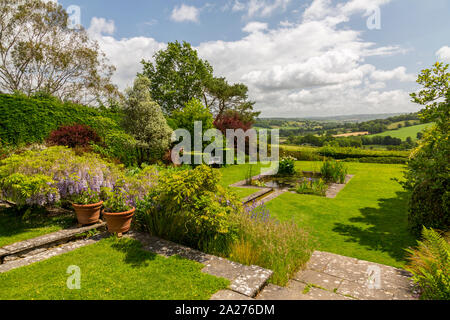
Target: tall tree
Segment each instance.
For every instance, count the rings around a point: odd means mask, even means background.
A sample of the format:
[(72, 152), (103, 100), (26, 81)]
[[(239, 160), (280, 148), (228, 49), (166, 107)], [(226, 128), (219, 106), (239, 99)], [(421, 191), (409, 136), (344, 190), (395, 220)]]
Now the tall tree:
[(416, 81), (424, 87), (420, 92), (411, 94), (413, 101), (424, 106), (419, 115), (424, 122), (434, 122), (434, 126), (424, 132), (417, 148), (413, 150), (408, 163), (408, 170), (405, 174), (406, 180), (404, 184), (405, 188), (411, 191), (411, 197), (409, 205), (409, 220), (412, 230), (419, 236), (423, 226), (440, 229), (444, 231), (450, 229), (450, 177), (449, 173), (450, 143), (449, 127), (450, 121), (450, 74), (448, 70), (449, 65), (445, 65), (437, 62), (432, 69), (423, 70)]
[(127, 90), (124, 106), (124, 116), (123, 123), (124, 127), (139, 143), (141, 150), (141, 162), (149, 158), (160, 158), (169, 147), (172, 133), (172, 131), (168, 125), (160, 107), (156, 102), (152, 100), (149, 90), (150, 80), (142, 75), (135, 80), (133, 88)]
[(208, 62), (199, 58), (196, 51), (186, 42), (180, 43), (177, 41), (168, 44), (167, 49), (158, 51), (154, 56), (155, 63), (143, 60), (143, 75), (149, 78), (151, 82), (150, 87), (151, 95), (159, 104), (162, 108), (165, 114), (169, 116), (176, 110), (183, 109), (186, 104), (193, 98), (201, 99), (205, 84), (212, 76), (212, 68)]
[(203, 99), (205, 104), (211, 111), (214, 115), (216, 120), (220, 119), (226, 112), (231, 111), (238, 112), (245, 121), (249, 122), (253, 122), (256, 117), (261, 113), (257, 112), (253, 112), (253, 108), (254, 102), (248, 101), (248, 88), (245, 84), (239, 83), (231, 85), (228, 83), (224, 77), (214, 78), (209, 78), (204, 87), (203, 94)]
[(43, 93), (54, 95), (64, 100), (86, 103), (112, 98), (118, 96), (118, 89), (109, 81), (115, 68), (108, 65), (104, 54), (99, 51), (98, 44), (90, 39), (86, 31), (81, 28), (77, 30), (70, 28), (68, 24), (68, 15), (61, 5), (51, 1), (33, 0), (0, 0), (0, 90), (8, 92), (20, 91), (28, 95)]

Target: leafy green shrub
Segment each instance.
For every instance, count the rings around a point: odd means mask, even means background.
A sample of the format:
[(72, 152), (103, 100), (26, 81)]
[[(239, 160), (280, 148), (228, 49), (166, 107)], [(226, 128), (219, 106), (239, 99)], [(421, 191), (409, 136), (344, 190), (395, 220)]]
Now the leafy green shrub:
[(298, 226), (295, 222), (283, 221), (279, 221), (271, 217), (269, 211), (264, 205), (260, 206), (254, 202), (251, 207), (246, 207), (243, 213), (235, 214), (232, 215), (238, 232), (237, 239), (233, 244), (229, 255), (229, 259), (248, 265), (256, 265), (273, 270), (274, 273), (270, 281), (278, 285), (285, 285), (288, 281), (309, 259), (313, 251), (314, 244), (311, 240), (309, 234)]
[(309, 178), (304, 178), (301, 182), (296, 185), (295, 190), (297, 193), (302, 194), (311, 194), (323, 196), (325, 195), (328, 188), (328, 187), (324, 180), (320, 179), (316, 180)]
[(450, 300), (450, 242), (436, 232), (432, 228), (428, 229), (424, 227), (422, 233), (423, 240), (418, 242), (418, 247), (415, 249), (409, 249), (407, 250), (410, 255), (409, 260), (410, 261), (406, 269), (412, 273), (414, 282), (418, 285), (421, 291), (421, 298), (428, 300)]
[(108, 132), (103, 136), (104, 142), (103, 144), (92, 144), (91, 146), (93, 151), (100, 154), (105, 157), (112, 159), (118, 159), (119, 161), (127, 166), (132, 166), (138, 163), (139, 156), (139, 152), (137, 148), (137, 141), (131, 136), (122, 131), (116, 130)]
[(279, 162), (279, 167), (278, 174), (281, 175), (294, 175), (295, 173), (295, 163), (296, 159), (292, 157), (283, 157)]
[(111, 213), (119, 213), (126, 212), (132, 209), (134, 205), (134, 201), (123, 187), (117, 184), (114, 188), (104, 188), (102, 191), (102, 197), (104, 200), (104, 211)]
[(234, 230), (229, 218), (230, 214), (238, 211), (241, 205), (237, 198), (218, 185), (219, 175), (204, 164), (193, 169), (165, 170), (160, 172), (158, 186), (142, 201), (137, 205), (136, 222), (137, 226), (149, 232), (150, 234), (210, 252), (227, 252), (227, 249), (233, 238)]
[(325, 180), (329, 182), (340, 183), (345, 183), (346, 176), (348, 170), (344, 163), (333, 160), (327, 160), (329, 161), (324, 161), (320, 170), (322, 176)]
[(405, 173), (406, 182), (403, 184), (404, 188), (412, 193), (409, 203), (409, 214), (408, 218), (411, 229), (416, 235), (420, 234), (422, 226), (445, 230), (450, 230), (450, 193), (449, 189), (450, 183), (449, 165), (450, 153), (450, 89), (450, 72), (448, 72), (449, 65), (437, 62), (432, 69), (424, 69), (418, 77), (417, 82), (423, 85), (423, 89), (416, 93), (411, 94), (413, 101), (424, 106), (419, 115), (423, 122), (435, 122), (432, 126), (424, 132), (418, 146), (411, 154), (408, 164), (408, 169)]

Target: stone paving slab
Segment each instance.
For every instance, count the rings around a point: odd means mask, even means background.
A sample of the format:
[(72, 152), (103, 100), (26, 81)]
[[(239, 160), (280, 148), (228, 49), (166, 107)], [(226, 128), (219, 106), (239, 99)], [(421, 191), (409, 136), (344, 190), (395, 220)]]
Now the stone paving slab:
[(48, 259), (52, 257), (60, 255), (97, 242), (107, 235), (106, 233), (86, 239), (83, 239), (66, 243), (34, 255), (30, 255), (20, 259), (5, 263), (0, 265), (0, 273), (6, 272), (17, 268), (25, 266)]
[(0, 257), (5, 257), (11, 255), (16, 255), (28, 252), (45, 246), (49, 246), (56, 243), (61, 242), (66, 242), (71, 239), (78, 235), (94, 229), (101, 229), (106, 227), (106, 223), (104, 222), (92, 225), (83, 227), (75, 227), (58, 231), (53, 233), (48, 234), (31, 239), (26, 240), (14, 243), (0, 248)]
[(246, 204), (253, 201), (258, 198), (273, 191), (273, 189), (271, 188), (261, 188), (261, 190), (254, 193), (244, 198), (242, 201), (243, 204)]
[(325, 270), (330, 261), (328, 254), (329, 253), (318, 251), (314, 251), (311, 257), (306, 266), (307, 269), (313, 270), (321, 272)]
[(294, 277), (295, 280), (302, 282), (306, 284), (314, 284), (326, 289), (332, 291), (338, 288), (343, 280), (339, 278), (323, 273), (312, 270), (304, 270), (306, 271), (297, 273)]
[(337, 290), (337, 293), (345, 295), (349, 295), (357, 299), (368, 300), (391, 300), (394, 298), (394, 294), (389, 292), (382, 289), (370, 289), (366, 286), (356, 282), (344, 280), (343, 281)]
[[(326, 289), (331, 289), (330, 281), (334, 281), (337, 286), (331, 290), (337, 289), (337, 293), (354, 297), (360, 299), (415, 299), (416, 295), (410, 273), (404, 270), (398, 268), (358, 259), (325, 252), (315, 251), (308, 263), (305, 271), (300, 271), (295, 277), (295, 279), (320, 286)], [(339, 280), (342, 281), (337, 285)]]
[(240, 294), (234, 291), (228, 290), (220, 290), (211, 297), (210, 300), (255, 300), (245, 295)]
[(202, 272), (212, 275), (225, 278), (231, 281), (230, 289), (240, 294), (250, 297), (254, 297), (266, 283), (268, 279), (272, 276), (273, 271), (262, 268), (258, 266), (246, 266), (226, 259), (203, 253), (197, 250), (193, 249), (165, 240), (155, 237), (150, 236), (149, 234), (133, 231), (124, 236), (138, 240), (143, 244), (143, 248), (161, 255), (168, 257), (173, 255), (177, 255), (190, 260), (196, 261), (205, 265)]

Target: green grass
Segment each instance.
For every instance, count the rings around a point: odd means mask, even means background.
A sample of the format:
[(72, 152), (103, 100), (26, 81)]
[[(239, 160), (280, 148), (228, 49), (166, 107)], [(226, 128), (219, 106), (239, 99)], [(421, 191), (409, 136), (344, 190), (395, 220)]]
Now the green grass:
[(406, 122), (408, 121), (411, 125), (419, 125), (420, 123), (420, 121), (418, 120), (406, 120), (404, 121), (400, 121), (389, 124), (387, 127), (389, 130), (396, 129), (397, 129), (399, 124), (400, 124), (404, 127)]
[(413, 125), (415, 126), (405, 127), (395, 130), (391, 130), (376, 134), (372, 135), (368, 135), (367, 137), (374, 136), (389, 136), (402, 139), (402, 140), (406, 140), (407, 137), (411, 137), (413, 141), (417, 140), (417, 133), (433, 125), (432, 123), (425, 123), (427, 124)]
[(4, 209), (0, 211), (0, 247), (20, 241), (26, 240), (46, 234), (58, 231), (62, 229), (67, 228), (74, 224), (76, 220), (74, 214), (63, 215), (52, 217), (45, 216), (35, 217), (28, 221), (23, 220), (21, 217), (9, 212), (9, 210)]
[[(415, 245), (415, 238), (408, 232), (407, 221), (407, 201), (408, 195), (393, 178), (401, 179), (404, 167), (400, 165), (395, 165), (356, 163), (347, 163), (350, 174), (356, 175), (334, 199), (310, 195), (285, 193), (266, 204), (272, 215), (282, 220), (293, 220), (303, 228), (311, 232), (317, 241), (317, 249), (397, 267), (403, 267), (405, 263), (405, 248)], [(296, 162), (296, 169), (310, 171), (320, 171), (321, 162), (306, 162)], [(233, 172), (240, 177), (246, 169), (238, 166), (223, 169), (224, 175)]]
[[(125, 299), (136, 300), (194, 300), (207, 299), (216, 292), (227, 287), (230, 281), (215, 277), (201, 272), (202, 264), (174, 256), (167, 258), (142, 250), (140, 242), (126, 238), (118, 239), (112, 237), (99, 242), (47, 260), (0, 274), (0, 300), (20, 299), (55, 300), (68, 300), (79, 299), (86, 300), (95, 299), (104, 300), (108, 299), (117, 300)], [(81, 290), (68, 290), (66, 283), (69, 276), (67, 269), (71, 264), (79, 267), (81, 271)]]

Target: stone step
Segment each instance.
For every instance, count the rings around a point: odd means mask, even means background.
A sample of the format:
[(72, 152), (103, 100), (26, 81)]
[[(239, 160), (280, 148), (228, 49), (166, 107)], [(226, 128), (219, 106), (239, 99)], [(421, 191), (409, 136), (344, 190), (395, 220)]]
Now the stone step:
[(100, 222), (92, 225), (80, 227), (73, 227), (30, 239), (14, 243), (0, 248), (0, 263), (4, 263), (10, 261), (26, 256), (32, 255), (33, 253), (37, 254), (48, 248), (72, 241), (82, 234), (92, 230), (96, 230), (102, 231), (106, 229), (106, 222)]
[(77, 249), (97, 242), (108, 235), (105, 231), (102, 234), (96, 235), (90, 238), (83, 239), (67, 242), (58, 246), (53, 247), (39, 252), (31, 253), (31, 252), (24, 256), (18, 259), (6, 262), (0, 265), (0, 274), (14, 269), (32, 264), (38, 262), (46, 260), (52, 257), (60, 255)]
[[(240, 297), (235, 294), (239, 294), (252, 299), (266, 284), (269, 279), (272, 275), (273, 271), (256, 266), (247, 266), (231, 261), (227, 259), (203, 253), (197, 250), (181, 245), (140, 232), (135, 231), (131, 231), (124, 237), (129, 237), (140, 241), (143, 245), (143, 249), (168, 257), (175, 255), (201, 263), (205, 266), (201, 271), (205, 273), (230, 280), (230, 286), (228, 290), (217, 295), (214, 299), (230, 299), (233, 297)], [(233, 294), (227, 291), (235, 292)]]

